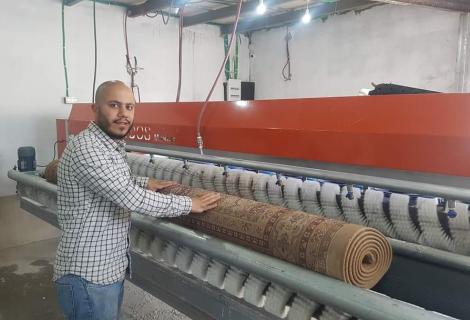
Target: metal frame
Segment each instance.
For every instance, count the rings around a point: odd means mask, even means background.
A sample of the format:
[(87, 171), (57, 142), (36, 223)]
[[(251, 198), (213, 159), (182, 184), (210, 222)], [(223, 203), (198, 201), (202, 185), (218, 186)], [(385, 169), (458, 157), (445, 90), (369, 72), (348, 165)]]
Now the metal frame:
[(147, 14), (147, 13), (155, 11), (162, 10), (172, 7), (173, 8), (178, 8), (184, 5), (188, 0), (148, 0), (142, 4), (130, 6), (128, 8), (128, 13), (129, 17), (135, 17)]
[(175, 268), (171, 268), (162, 264), (146, 258), (134, 252), (131, 252), (133, 275), (127, 279), (144, 290), (182, 312), (194, 320), (205, 320), (209, 319), (220, 320), (244, 320), (249, 319), (270, 320), (274, 319), (271, 315), (262, 309), (253, 306), (240, 299), (227, 295), (224, 291), (213, 287), (209, 285), (201, 285), (201, 281), (192, 276), (186, 274)]
[(258, 170), (263, 170), (281, 173), (287, 175), (309, 177), (333, 181), (348, 184), (359, 184), (367, 186), (382, 188), (399, 192), (408, 193), (412, 193), (442, 197), (446, 199), (458, 200), (470, 202), (470, 187), (458, 187), (450, 185), (429, 183), (430, 182), (420, 182), (415, 179), (411, 180), (405, 180), (380, 176), (355, 173), (333, 170), (322, 169), (284, 164), (243, 159), (232, 158), (210, 155), (202, 155), (190, 152), (141, 146), (139, 145), (128, 144), (125, 148), (129, 151), (150, 154), (156, 154), (171, 157), (227, 165), (233, 165)]
[[(275, 157), (293, 160), (320, 162), (326, 164), (358, 167), (374, 176), (382, 170), (399, 171), (408, 175), (405, 180), (414, 181), (417, 173), (433, 175), (437, 178), (432, 184), (444, 184), (437, 177), (459, 180), (466, 178), (466, 185), (470, 190), (470, 168), (468, 164), (470, 149), (465, 147), (470, 143), (470, 132), (464, 119), (470, 118), (470, 109), (466, 107), (470, 102), (470, 94), (434, 94), (397, 95), (266, 100), (248, 101), (242, 107), (237, 102), (215, 101), (208, 104), (202, 131), (205, 151), (215, 150), (267, 157)], [(162, 146), (196, 148), (196, 130), (201, 107), (201, 102), (163, 103), (141, 103), (136, 110), (133, 128), (127, 137), (127, 141), (158, 148)], [(69, 133), (76, 134), (85, 129), (94, 116), (89, 104), (73, 104), (69, 119)], [(64, 140), (64, 136), (58, 136), (58, 140)]]
[[(291, 264), (206, 235), (202, 234), (168, 222), (151, 220), (145, 217), (132, 216), (132, 224), (142, 230), (156, 232), (160, 236), (191, 248), (251, 273), (260, 274), (266, 279), (287, 287), (320, 303), (329, 305), (365, 320), (394, 320), (398, 319), (417, 320), (449, 320), (449, 317), (425, 310), (419, 307), (384, 296), (371, 291), (358, 288), (320, 274), (315, 273)], [(196, 280), (174, 269), (164, 268), (155, 262), (144, 261), (144, 259), (133, 253), (133, 275), (131, 281), (142, 288), (176, 307), (189, 303), (181, 311), (196, 319), (207, 319), (203, 314), (209, 312), (190, 304), (200, 301), (188, 299), (198, 293), (208, 295), (216, 299), (201, 302), (203, 307), (211, 307), (210, 315), (227, 315), (223, 317), (214, 316), (214, 319), (271, 319), (263, 316), (264, 312), (253, 312), (258, 308), (249, 306), (251, 316), (247, 317), (248, 310), (241, 311), (249, 305), (230, 297), (216, 297), (223, 294), (222, 290), (201, 289)], [(21, 197), (21, 207), (36, 216), (47, 221), (53, 221), (55, 215), (53, 211), (32, 201), (25, 197)], [(165, 273), (158, 276), (156, 271), (162, 271)], [(229, 305), (232, 312), (225, 312)], [(213, 306), (210, 302), (220, 304), (220, 306)], [(199, 292), (188, 292), (197, 288)], [(158, 282), (165, 278), (164, 283)], [(179, 293), (184, 295), (178, 298)]]
[[(240, 299), (235, 298), (224, 294), (224, 291), (210, 286), (201, 286), (200, 280), (181, 272), (177, 268), (172, 268), (152, 260), (145, 258), (136, 252), (131, 252), (132, 266), (132, 277), (126, 277), (129, 281), (195, 320), (205, 320), (209, 319), (220, 320), (228, 319), (233, 320), (243, 320), (250, 319), (269, 320), (273, 317), (262, 309), (256, 308)], [(41, 204), (26, 197), (20, 197), (20, 204), (21, 208), (57, 228), (60, 228), (56, 215), (52, 210)]]
[(395, 2), (396, 4), (407, 5), (418, 5), (431, 7), (436, 8), (449, 10), (466, 12), (470, 12), (470, 3), (466, 0), (392, 0), (394, 1), (386, 0), (372, 0), (377, 2), (388, 3)]
[[(237, 29), (237, 33), (247, 33), (264, 29), (283, 26), (289, 24), (298, 22), (305, 13), (305, 7), (301, 7), (301, 8), (282, 14), (271, 16), (250, 18), (245, 19), (240, 22)], [(312, 14), (312, 19), (315, 19), (328, 16), (332, 14), (344, 13), (345, 11), (357, 10), (375, 6), (382, 5), (382, 3), (365, 0), (343, 0), (336, 3), (327, 3), (317, 6), (311, 6)], [(221, 27), (222, 34), (227, 34), (232, 32), (233, 28), (232, 24), (228, 24)]]
[[(216, 20), (236, 16), (238, 8), (237, 4), (232, 6), (229, 6), (195, 15), (184, 17), (184, 27), (186, 27), (203, 23), (207, 23)], [(256, 9), (259, 3), (259, 0), (252, 0), (244, 3), (241, 9), (241, 14), (242, 16), (248, 13), (253, 13)], [(268, 0), (264, 2), (270, 7), (274, 7), (285, 2), (285, 0)], [(263, 17), (258, 17), (261, 19)]]
[(84, 1), (82, 0), (64, 0), (64, 4), (68, 6), (72, 6), (78, 3)]
[[(448, 317), (378, 294), (373, 291), (360, 289), (337, 280), (302, 268), (272, 257), (188, 229), (163, 220), (154, 219), (133, 214), (132, 223), (138, 228), (155, 234), (234, 266), (289, 288), (318, 302), (332, 306), (365, 320), (420, 319), (449, 319)], [(424, 307), (433, 308), (451, 315), (465, 318), (470, 312), (470, 307), (460, 301), (470, 294), (470, 258), (400, 241), (390, 241), (396, 252), (391, 269), (375, 289), (396, 298), (407, 297), (405, 301), (409, 302), (418, 299)], [(46, 182), (42, 178), (10, 170), (7, 176), (21, 183), (49, 192), (56, 190), (55, 186)], [(54, 215), (53, 211), (22, 196), (20, 207), (44, 219), (45, 214)], [(414, 255), (416, 251), (423, 251), (422, 255)], [(449, 264), (445, 262), (450, 258), (454, 261)], [(441, 289), (440, 284), (446, 284)]]

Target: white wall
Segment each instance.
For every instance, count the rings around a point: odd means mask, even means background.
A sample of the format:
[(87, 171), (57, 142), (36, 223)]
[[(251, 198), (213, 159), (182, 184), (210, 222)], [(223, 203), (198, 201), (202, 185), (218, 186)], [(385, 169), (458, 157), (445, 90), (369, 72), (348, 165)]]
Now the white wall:
[(325, 22), (313, 21), (308, 25), (300, 25), (292, 27), (293, 38), (290, 44), (292, 71), (292, 81), (286, 82), (281, 79), (281, 70), (286, 60), (284, 36), (287, 29), (280, 28), (253, 33), (253, 47), (255, 54), (252, 73), (256, 84), (256, 99), (289, 98), (356, 95), (361, 88), (371, 88), (370, 83), (393, 83), (446, 92), (456, 91), (456, 63), (459, 33), (459, 13), (423, 7), (411, 6), (383, 5), (366, 10), (357, 14), (353, 12), (328, 18)]
[[(0, 54), (0, 90), (1, 94), (0, 105), (1, 114), (0, 137), (0, 196), (13, 194), (15, 184), (6, 177), (7, 170), (13, 167), (17, 158), (16, 151), (19, 146), (30, 145), (36, 147), (38, 163), (47, 164), (52, 158), (52, 146), (56, 139), (55, 119), (67, 117), (70, 110), (69, 106), (62, 104), (61, 99), (66, 94), (62, 61), (61, 26), (61, 5), (59, 0), (43, 0), (39, 1), (15, 0), (4, 4), (0, 13), (0, 38), (2, 42)], [(163, 25), (160, 17), (153, 19), (142, 17), (129, 19), (128, 24), (131, 55), (137, 55), (139, 63), (144, 69), (137, 75), (136, 80), (140, 87), (143, 101), (172, 101), (176, 98), (177, 78), (177, 61), (178, 31), (176, 19), (171, 19), (169, 25)], [(223, 59), (223, 40), (216, 26), (203, 25), (184, 29), (183, 81), (181, 101), (204, 100)], [(66, 7), (67, 52), (70, 90), (70, 94), (83, 102), (90, 102), (92, 94), (93, 66), (93, 35), (92, 2), (84, 1), (72, 7)], [(99, 59), (97, 84), (110, 79), (129, 80), (125, 67), (125, 51), (123, 33), (123, 8), (97, 4), (97, 16)], [(240, 79), (248, 80), (247, 41), (243, 39), (240, 54)], [(213, 100), (223, 100), (221, 81), (213, 94)]]

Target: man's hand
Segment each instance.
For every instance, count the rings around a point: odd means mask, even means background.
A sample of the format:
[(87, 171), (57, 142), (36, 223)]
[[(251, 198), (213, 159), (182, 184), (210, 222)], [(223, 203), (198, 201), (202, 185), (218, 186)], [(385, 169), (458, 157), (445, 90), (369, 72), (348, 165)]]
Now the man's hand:
[(151, 178), (149, 178), (147, 185), (147, 189), (155, 192), (170, 186), (177, 184), (176, 182), (172, 181), (162, 181)]
[(191, 212), (194, 213), (202, 213), (206, 211), (214, 208), (217, 207), (217, 203), (220, 199), (220, 194), (216, 193), (208, 193), (204, 195), (203, 196), (191, 198), (192, 202), (192, 207)]

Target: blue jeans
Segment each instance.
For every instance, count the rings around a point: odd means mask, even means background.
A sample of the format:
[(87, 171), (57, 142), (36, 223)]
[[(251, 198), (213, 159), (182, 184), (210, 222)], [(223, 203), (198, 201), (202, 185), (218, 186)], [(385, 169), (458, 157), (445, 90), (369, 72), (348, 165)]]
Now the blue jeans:
[(108, 285), (102, 285), (91, 283), (76, 275), (68, 274), (56, 280), (56, 286), (59, 304), (67, 319), (72, 320), (118, 320), (122, 302), (124, 286), (122, 281)]

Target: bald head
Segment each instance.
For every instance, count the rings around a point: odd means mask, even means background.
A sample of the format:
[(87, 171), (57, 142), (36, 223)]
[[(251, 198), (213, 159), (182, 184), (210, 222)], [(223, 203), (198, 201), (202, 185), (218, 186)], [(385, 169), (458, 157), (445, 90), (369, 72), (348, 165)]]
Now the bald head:
[(117, 90), (118, 92), (120, 91), (124, 93), (124, 92), (132, 96), (132, 98), (135, 102), (132, 90), (124, 82), (117, 80), (113, 80), (111, 81), (107, 81), (100, 84), (96, 90), (95, 97), (95, 103), (99, 103), (106, 99), (107, 95), (112, 94), (114, 94)]
[(135, 98), (132, 91), (127, 85), (120, 81), (106, 81), (97, 88), (95, 96), (95, 103), (91, 106), (95, 114), (95, 123), (106, 133), (113, 139), (121, 139), (125, 137), (132, 127), (134, 115)]

